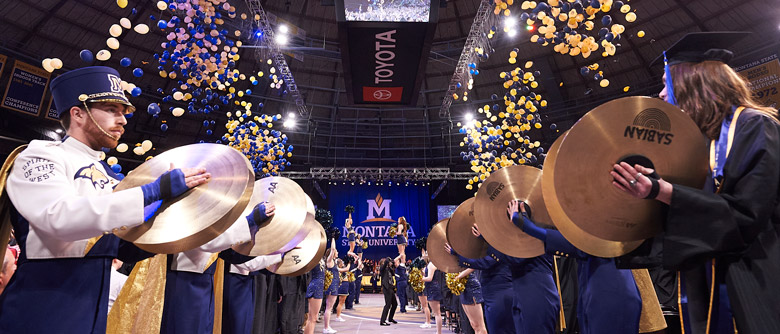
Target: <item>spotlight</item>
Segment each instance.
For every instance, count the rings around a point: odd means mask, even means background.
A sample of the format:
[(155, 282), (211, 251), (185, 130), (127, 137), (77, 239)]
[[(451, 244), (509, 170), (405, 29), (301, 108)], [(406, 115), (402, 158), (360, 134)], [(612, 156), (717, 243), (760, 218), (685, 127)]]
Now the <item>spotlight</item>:
[(504, 21), (504, 26), (507, 27), (511, 28), (516, 26), (517, 25), (517, 21), (515, 17), (507, 17)]
[(517, 30), (513, 29), (512, 29), (508, 31), (507, 34), (509, 37), (513, 37), (517, 35)]
[(281, 34), (287, 34), (289, 31), (289, 27), (287, 25), (281, 24), (283, 25), (279, 25), (278, 30)]
[(286, 128), (294, 128), (296, 124), (294, 120), (295, 119), (288, 119), (283, 122), (283, 126)]
[(279, 34), (281, 35), (276, 35), (275, 40), (278, 45), (285, 45), (288, 43), (288, 39), (289, 40), (287, 35)]
[(292, 120), (296, 119), (294, 118), (296, 117), (294, 112), (290, 112), (290, 114), (289, 112), (287, 116), (288, 118), (288, 119)]
[(254, 36), (255, 38), (259, 39), (263, 37), (263, 31), (259, 29), (257, 29), (256, 31), (255, 29)]
[(467, 122), (471, 122), (473, 120), (474, 116), (472, 113), (466, 113), (464, 116), (465, 121)]

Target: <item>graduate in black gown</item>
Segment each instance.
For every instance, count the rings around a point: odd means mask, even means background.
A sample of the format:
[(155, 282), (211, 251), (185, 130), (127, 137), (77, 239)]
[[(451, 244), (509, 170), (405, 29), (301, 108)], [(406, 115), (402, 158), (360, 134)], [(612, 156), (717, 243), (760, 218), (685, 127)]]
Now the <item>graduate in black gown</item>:
[[(684, 110), (697, 124), (709, 143), (711, 176), (703, 189), (696, 189), (648, 177), (653, 171), (644, 166), (621, 163), (611, 173), (614, 186), (634, 197), (660, 201), (668, 205), (668, 215), (663, 227), (662, 242), (651, 242), (664, 267), (680, 269), (680, 287), (687, 304), (680, 310), (686, 333), (733, 333), (735, 329), (740, 333), (780, 333), (780, 241), (777, 234), (780, 221), (780, 129), (777, 110), (760, 106), (752, 97), (746, 81), (727, 65), (734, 53), (726, 49), (742, 38), (744, 33), (690, 33), (664, 53), (667, 59), (664, 87), (660, 97)], [(657, 253), (659, 244), (663, 251)]]

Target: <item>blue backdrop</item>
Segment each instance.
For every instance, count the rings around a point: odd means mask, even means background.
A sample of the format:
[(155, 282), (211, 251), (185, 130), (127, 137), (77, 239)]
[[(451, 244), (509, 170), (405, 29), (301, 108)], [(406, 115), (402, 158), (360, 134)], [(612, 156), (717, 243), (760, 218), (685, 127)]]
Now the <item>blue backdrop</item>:
[(411, 260), (420, 255), (420, 251), (413, 246), (415, 240), (428, 234), (430, 223), (429, 209), (430, 199), (428, 186), (404, 186), (330, 185), (328, 200), (329, 208), (333, 217), (333, 226), (342, 229), (342, 235), (337, 241), (337, 248), (340, 255), (345, 255), (349, 248), (346, 229), (344, 225), (347, 215), (344, 209), (348, 205), (354, 206), (353, 225), (357, 233), (369, 238), (369, 247), (364, 252), (364, 258), (371, 259), (378, 259), (384, 257), (396, 257), (398, 252), (395, 238), (389, 237), (387, 233), (390, 225), (397, 221), (399, 217), (404, 216), (411, 227), (409, 233), (409, 245), (406, 250), (407, 259)]

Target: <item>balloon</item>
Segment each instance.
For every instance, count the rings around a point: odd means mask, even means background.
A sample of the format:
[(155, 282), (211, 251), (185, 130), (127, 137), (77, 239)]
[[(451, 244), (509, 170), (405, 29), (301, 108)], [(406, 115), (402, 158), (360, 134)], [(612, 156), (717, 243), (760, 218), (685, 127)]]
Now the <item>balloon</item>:
[(172, 112), (173, 116), (178, 117), (182, 116), (184, 113), (184, 109), (179, 107), (177, 107), (172, 110)]
[(124, 67), (129, 67), (131, 64), (131, 59), (127, 57), (125, 57), (120, 60), (120, 65)]
[(147, 108), (147, 112), (151, 115), (155, 115), (160, 113), (160, 108), (158, 104), (156, 103), (150, 103)]
[(98, 52), (95, 57), (99, 60), (101, 61), (105, 61), (111, 58), (111, 52), (107, 50), (104, 49), (99, 51)]
[(163, 29), (165, 29), (167, 26), (167, 22), (164, 20), (159, 20), (157, 24), (158, 28)]
[(163, 123), (160, 128), (163, 132), (167, 131), (167, 130), (169, 126), (167, 124)]
[(118, 0), (116, 1), (117, 5), (121, 8), (125, 8), (128, 4), (128, 1), (126, 0)]
[(119, 42), (116, 38), (112, 37), (111, 37), (106, 40), (106, 42), (107, 46), (111, 49), (113, 49), (115, 50), (119, 48)]
[(131, 29), (132, 25), (130, 20), (126, 18), (122, 18), (121, 20), (120, 18), (120, 24), (123, 28), (127, 29)]
[(141, 145), (141, 148), (146, 152), (152, 149), (153, 145), (153, 143), (149, 140), (144, 140)]
[(122, 34), (123, 30), (121, 26), (117, 24), (114, 24), (110, 26), (109, 30), (109, 34), (113, 37), (118, 37)]
[(51, 73), (52, 72), (55, 70), (51, 63), (53, 59), (47, 58), (42, 61), (42, 65), (43, 67), (46, 71)]
[(87, 49), (85, 49), (80, 52), (80, 58), (85, 62), (90, 63), (95, 60), (94, 59), (93, 53), (89, 50)]
[(149, 26), (145, 24), (139, 24), (134, 27), (134, 31), (135, 31), (140, 34), (147, 34), (150, 30)]
[(133, 149), (133, 153), (137, 155), (143, 155), (145, 152), (142, 147), (138, 146)]
[(124, 143), (120, 143), (116, 148), (117, 152), (123, 153), (127, 151), (128, 149), (128, 145)]
[(157, 4), (156, 3), (158, 9), (162, 11), (167, 9), (168, 6), (166, 2), (164, 1), (158, 1)]
[(109, 157), (106, 161), (108, 165), (114, 165), (118, 163), (118, 159), (115, 157)]
[(118, 164), (110, 164), (110, 166), (112, 170), (114, 173), (118, 173), (122, 171), (122, 169), (120, 165)]
[(131, 91), (131, 96), (136, 97), (140, 96), (142, 92), (141, 88), (137, 87), (133, 87)]
[(51, 59), (51, 66), (55, 69), (61, 69), (63, 65), (63, 61), (58, 58), (55, 58)]
[(143, 70), (140, 68), (135, 68), (133, 71), (133, 75), (136, 77), (142, 77), (143, 75)]

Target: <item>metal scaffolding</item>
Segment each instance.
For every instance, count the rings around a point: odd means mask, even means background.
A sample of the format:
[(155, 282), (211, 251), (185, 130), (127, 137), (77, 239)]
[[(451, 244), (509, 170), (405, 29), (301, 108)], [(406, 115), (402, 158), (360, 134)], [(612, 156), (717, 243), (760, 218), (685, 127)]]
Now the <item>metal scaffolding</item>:
[(337, 168), (312, 168), (307, 172), (282, 172), (281, 175), (292, 179), (306, 179), (351, 182), (385, 182), (389, 181), (396, 182), (407, 182), (441, 180), (467, 180), (474, 176), (474, 172), (452, 172), (447, 168)]
[(445, 94), (439, 113), (440, 118), (448, 118), (450, 114), (450, 107), (453, 101), (453, 94), (458, 91), (458, 82), (462, 85), (472, 77), (468, 70), (468, 64), (475, 62), (478, 58), (475, 48), (480, 47), (485, 49), (487, 53), (490, 49), (490, 45), (487, 33), (495, 19), (491, 12), (493, 5), (491, 0), (482, 0), (476, 14), (453, 75), (450, 81), (447, 92)]
[(297, 111), (301, 117), (307, 118), (309, 113), (302, 96), (298, 89), (292, 74), (287, 63), (284, 55), (275, 41), (274, 32), (262, 7), (259, 0), (245, 0), (247, 6), (255, 19), (255, 23), (262, 32), (264, 37), (261, 42), (266, 45), (268, 49), (258, 48), (254, 48), (254, 52), (261, 59), (268, 57), (274, 60), (274, 64), (278, 71), (287, 88), (287, 92), (292, 96), (295, 102)]

